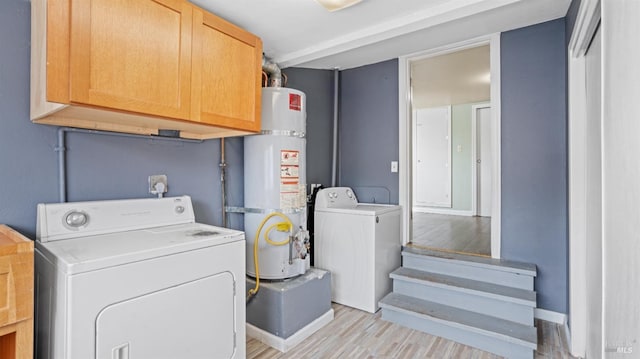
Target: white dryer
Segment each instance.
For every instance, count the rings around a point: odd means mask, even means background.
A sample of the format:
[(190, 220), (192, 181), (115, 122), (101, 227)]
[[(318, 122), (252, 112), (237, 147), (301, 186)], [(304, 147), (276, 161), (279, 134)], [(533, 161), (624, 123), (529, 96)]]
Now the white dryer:
[(36, 254), (36, 357), (50, 359), (109, 359), (244, 358), (246, 354), (245, 333), (245, 245), (243, 232), (196, 223), (190, 197), (45, 204), (38, 204)]
[(368, 204), (359, 203), (353, 191), (345, 186), (320, 190), (316, 196), (314, 222), (314, 263), (316, 267), (328, 270), (332, 275), (332, 301), (345, 305), (373, 313), (379, 309), (378, 302), (392, 290), (392, 282), (388, 275), (401, 265), (401, 238), (400, 227), (401, 211), (400, 206), (394, 205)]

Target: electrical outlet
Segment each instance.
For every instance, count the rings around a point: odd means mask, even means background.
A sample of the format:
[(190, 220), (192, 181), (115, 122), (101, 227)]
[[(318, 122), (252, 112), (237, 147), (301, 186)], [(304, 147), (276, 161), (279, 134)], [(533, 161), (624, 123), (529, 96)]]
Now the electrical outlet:
[(157, 195), (160, 195), (168, 191), (168, 181), (166, 175), (152, 175), (148, 177), (149, 189), (149, 193)]

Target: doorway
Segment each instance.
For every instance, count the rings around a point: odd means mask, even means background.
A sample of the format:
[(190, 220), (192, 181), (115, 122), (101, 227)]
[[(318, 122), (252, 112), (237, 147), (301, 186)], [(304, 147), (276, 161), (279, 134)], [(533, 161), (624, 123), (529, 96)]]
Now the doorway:
[[(490, 256), (500, 258), (499, 203), (499, 168), (499, 39), (499, 35), (494, 35), (428, 51), (419, 55), (401, 58), (399, 66), (400, 74), (400, 203), (403, 208), (403, 243), (428, 247), (432, 249)], [(454, 64), (454, 75), (432, 77), (428, 81), (431, 85), (425, 97), (417, 71), (420, 66), (432, 67), (432, 71), (441, 75), (445, 72), (437, 67), (437, 63)], [(426, 157), (423, 152), (430, 142), (440, 144), (440, 150), (434, 151), (439, 159), (435, 162)], [(483, 70), (467, 56), (482, 54)], [(446, 114), (430, 124), (424, 124), (431, 116), (424, 113), (437, 113)], [(422, 179), (428, 172), (439, 174), (430, 181)], [(439, 196), (424, 197), (429, 191)], [(455, 76), (465, 72), (467, 77)], [(445, 108), (449, 109), (447, 118)], [(433, 236), (429, 240), (429, 231)]]

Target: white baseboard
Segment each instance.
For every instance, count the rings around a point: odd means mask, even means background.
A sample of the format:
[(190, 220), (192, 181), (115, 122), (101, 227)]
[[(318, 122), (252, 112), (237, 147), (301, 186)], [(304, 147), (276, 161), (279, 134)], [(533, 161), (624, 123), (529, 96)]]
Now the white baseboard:
[(412, 207), (414, 212), (427, 213), (462, 216), (472, 216), (474, 215), (471, 210), (456, 210), (448, 208), (423, 207), (416, 206)]
[(246, 325), (246, 335), (272, 347), (284, 353), (291, 349), (320, 329), (333, 320), (334, 316), (334, 310), (330, 308), (330, 310), (292, 335), (285, 339), (256, 327), (248, 323)]
[(563, 327), (559, 329), (564, 332), (564, 340), (566, 340), (566, 347), (571, 349), (571, 335), (568, 323), (568, 316), (565, 314), (548, 310), (538, 308), (534, 308), (534, 317), (537, 319), (543, 320), (561, 325)]
[(568, 319), (564, 324), (563, 327), (566, 341), (567, 347), (568, 348), (572, 348), (571, 343), (571, 335), (568, 323)]
[(552, 311), (538, 308), (534, 308), (534, 318), (551, 322), (562, 325), (567, 325), (567, 314)]

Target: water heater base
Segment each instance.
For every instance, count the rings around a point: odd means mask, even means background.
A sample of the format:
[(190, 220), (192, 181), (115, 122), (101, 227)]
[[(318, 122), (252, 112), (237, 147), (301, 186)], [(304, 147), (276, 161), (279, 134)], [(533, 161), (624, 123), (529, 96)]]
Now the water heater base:
[[(300, 342), (333, 319), (333, 311), (331, 305), (331, 273), (322, 269), (311, 268), (303, 275), (292, 279), (279, 282), (261, 282), (259, 291), (247, 305), (246, 317), (249, 329), (258, 329), (247, 332), (248, 336), (253, 337), (283, 352)], [(255, 284), (254, 278), (246, 278), (247, 288), (253, 288)]]

